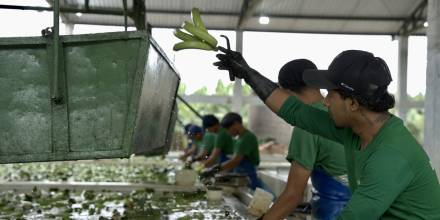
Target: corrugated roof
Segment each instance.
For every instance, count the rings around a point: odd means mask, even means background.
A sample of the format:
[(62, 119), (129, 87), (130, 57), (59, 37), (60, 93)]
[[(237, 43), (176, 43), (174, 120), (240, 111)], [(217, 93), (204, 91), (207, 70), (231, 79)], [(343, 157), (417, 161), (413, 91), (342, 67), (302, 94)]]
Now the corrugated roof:
[[(397, 34), (400, 30), (405, 21), (413, 20), (418, 21), (418, 27), (426, 18), (426, 10), (422, 10), (420, 17), (412, 18), (414, 12), (422, 2), (427, 0), (256, 0), (260, 2), (250, 17), (241, 27), (246, 30), (316, 33), (368, 34)], [(190, 19), (190, 9), (197, 6), (200, 10), (206, 26), (210, 29), (236, 29), (243, 9), (244, 0), (144, 0), (147, 14), (147, 21), (154, 27), (179, 27), (184, 20)], [(79, 17), (72, 13), (66, 15), (64, 21), (72, 23), (115, 25), (124, 25), (124, 19), (122, 15), (123, 6), (122, 0), (89, 0), (89, 9), (102, 10), (110, 10), (114, 15), (101, 15), (89, 13)], [(61, 7), (84, 9), (86, 0), (62, 0), (60, 3)], [(271, 19), (269, 25), (263, 25), (258, 22), (259, 15), (268, 15)], [(128, 10), (133, 11), (133, 0), (127, 0)], [(415, 33), (424, 35), (425, 29), (421, 27)], [(129, 18), (129, 25), (133, 25), (133, 20)]]

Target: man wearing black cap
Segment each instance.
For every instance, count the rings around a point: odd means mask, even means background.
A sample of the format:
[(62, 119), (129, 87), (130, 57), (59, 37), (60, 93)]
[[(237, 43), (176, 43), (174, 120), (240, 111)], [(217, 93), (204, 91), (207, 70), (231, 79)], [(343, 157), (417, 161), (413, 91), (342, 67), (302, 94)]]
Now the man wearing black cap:
[(211, 168), (205, 169), (201, 174), (202, 177), (207, 177), (213, 175), (218, 172), (222, 172), (233, 171), (233, 172), (247, 174), (250, 180), (250, 186), (254, 191), (256, 187), (262, 187), (261, 182), (257, 176), (256, 168), (259, 164), (260, 160), (258, 146), (258, 141), (255, 135), (250, 131), (243, 126), (242, 122), (242, 118), (239, 114), (232, 112), (228, 112), (223, 118), (221, 122), (221, 126), (227, 130), (229, 134), (233, 137), (239, 137), (235, 142), (233, 150), (233, 156), (228, 160)]
[[(303, 195), (310, 177), (313, 187), (313, 196), (310, 202), (312, 205), (312, 218), (316, 220), (331, 220), (336, 218), (343, 209), (352, 195), (348, 187), (346, 165), (345, 161), (344, 147), (340, 144), (310, 133), (299, 128), (295, 127), (292, 133), (291, 139), (288, 150), (288, 154), (286, 158), (291, 164), (286, 186), (277, 200), (265, 215), (266, 219), (283, 219), (293, 212), (299, 203), (303, 202)], [(320, 92), (319, 88), (306, 85), (303, 79), (303, 72), (306, 70), (317, 70), (316, 64), (306, 59), (296, 59), (285, 64), (280, 70), (278, 76), (278, 83), (282, 90), (297, 98), (306, 104), (310, 105), (318, 109), (327, 111), (322, 102), (324, 98)]]
[(394, 98), (386, 91), (391, 80), (391, 75), (385, 62), (381, 59), (368, 52), (356, 50), (344, 51), (335, 58), (330, 65), (328, 70), (317, 71), (311, 70), (304, 73), (304, 80), (308, 85), (329, 90), (324, 102), (329, 109), (328, 113), (305, 104), (278, 88), (277, 84), (272, 82), (247, 65), (240, 53), (220, 48), (224, 54), (218, 54), (219, 62), (214, 63), (219, 69), (227, 70), (239, 78), (243, 78), (253, 89), (269, 108), (289, 123), (310, 132), (338, 142), (344, 145), (347, 158), (347, 165), (350, 186), (353, 192), (352, 197), (338, 219), (360, 219), (364, 220), (377, 219), (440, 219), (440, 186), (435, 172), (431, 165), (428, 157), (424, 150), (406, 128), (401, 120), (387, 111), (394, 106)]

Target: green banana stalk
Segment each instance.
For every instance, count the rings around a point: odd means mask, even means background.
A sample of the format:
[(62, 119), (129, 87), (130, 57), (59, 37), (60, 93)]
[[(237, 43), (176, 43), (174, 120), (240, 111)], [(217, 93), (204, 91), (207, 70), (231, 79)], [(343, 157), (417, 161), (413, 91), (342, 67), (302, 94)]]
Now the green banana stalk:
[(176, 37), (184, 41), (199, 41), (199, 39), (192, 35), (186, 33), (178, 29), (175, 29), (175, 31), (173, 33)]
[(184, 49), (198, 49), (210, 51), (215, 50), (212, 46), (206, 43), (199, 41), (182, 41), (184, 42), (176, 43), (173, 48), (174, 51), (178, 51)]
[(191, 23), (187, 21), (185, 21), (182, 26), (183, 30), (184, 29), (193, 35), (198, 38), (202, 41), (204, 41), (208, 44), (214, 48), (217, 46), (217, 40), (213, 37), (206, 31), (200, 29), (195, 26)]
[(193, 22), (195, 26), (196, 27), (202, 30), (207, 31), (207, 30), (201, 18), (200, 12), (198, 8), (193, 8), (191, 12), (191, 17)]

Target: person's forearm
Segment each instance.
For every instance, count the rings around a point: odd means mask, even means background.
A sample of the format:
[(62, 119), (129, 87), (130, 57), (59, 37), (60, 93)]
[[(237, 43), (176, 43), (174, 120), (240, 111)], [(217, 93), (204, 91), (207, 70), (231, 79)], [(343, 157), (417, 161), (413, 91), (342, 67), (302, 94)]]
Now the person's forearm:
[(213, 165), (214, 163), (213, 164), (214, 159), (213, 161), (212, 157), (210, 157), (205, 161), (203, 163), (205, 167), (209, 167)]
[[(293, 96), (288, 96), (281, 99), (277, 99), (271, 97), (267, 99), (272, 103), (266, 104), (274, 106), (273, 108), (277, 108), (281, 105), (277, 110), (276, 114), (285, 121), (293, 126), (298, 127), (310, 133), (318, 135), (328, 139), (334, 141), (344, 144), (343, 141), (349, 139), (353, 134), (352, 130), (348, 128), (340, 128), (336, 126), (334, 122), (329, 113), (324, 110), (305, 104), (300, 100)], [(280, 97), (279, 92), (281, 93), (284, 91), (280, 90), (274, 92), (273, 97)]]
[(220, 169), (221, 172), (226, 172), (236, 167), (240, 164), (241, 160), (239, 160), (234, 158), (222, 164), (221, 168)]
[(204, 160), (206, 157), (208, 153), (206, 150), (204, 150), (198, 154), (194, 159), (194, 161)]
[(283, 90), (278, 88), (279, 89), (275, 89), (266, 100), (265, 103), (276, 115), (282, 106), (289, 96), (289, 94), (284, 91)]
[(278, 88), (278, 85), (259, 73), (259, 72), (251, 68), (250, 67), (244, 76), (244, 80), (247, 84), (251, 86), (251, 87), (262, 101), (265, 102), (270, 95), (271, 95), (274, 90)]
[(195, 152), (195, 149), (190, 149), (187, 153), (186, 152), (184, 156), (187, 157), (191, 155)]
[(302, 194), (289, 193), (285, 191), (283, 191), (283, 192), (280, 196), (264, 216), (263, 220), (274, 220), (283, 219), (285, 218), (292, 213), (297, 206), (302, 200)]
[(209, 167), (212, 166), (215, 162), (216, 164), (217, 159), (221, 154), (221, 150), (218, 148), (214, 148), (211, 154), (207, 160), (206, 161), (205, 160), (203, 164), (205, 167)]
[(215, 155), (211, 155), (205, 162), (204, 160), (204, 165), (205, 167), (209, 167), (215, 164), (217, 160), (217, 156)]

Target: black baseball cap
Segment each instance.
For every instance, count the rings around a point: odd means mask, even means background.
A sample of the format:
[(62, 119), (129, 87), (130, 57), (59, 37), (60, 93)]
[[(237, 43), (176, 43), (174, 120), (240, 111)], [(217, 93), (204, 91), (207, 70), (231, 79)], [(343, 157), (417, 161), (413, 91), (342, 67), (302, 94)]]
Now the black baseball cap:
[(317, 68), (315, 64), (311, 61), (307, 59), (297, 59), (290, 61), (284, 65), (282, 67), (279, 72), (278, 77), (278, 83), (281, 87), (285, 89), (289, 89), (293, 91), (296, 89), (305, 87), (306, 85), (303, 79), (303, 75), (302, 75), (305, 70), (310, 69), (316, 70)]
[(303, 74), (303, 78), (306, 84), (310, 86), (314, 86), (319, 88), (333, 90), (342, 90), (348, 93), (362, 97), (369, 97), (373, 95), (381, 95), (376, 93), (378, 91), (385, 92), (387, 87), (392, 80), (389, 69), (384, 60), (379, 57), (375, 57), (372, 53), (359, 50), (346, 50), (335, 57), (327, 70), (305, 70)]

